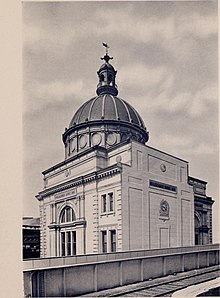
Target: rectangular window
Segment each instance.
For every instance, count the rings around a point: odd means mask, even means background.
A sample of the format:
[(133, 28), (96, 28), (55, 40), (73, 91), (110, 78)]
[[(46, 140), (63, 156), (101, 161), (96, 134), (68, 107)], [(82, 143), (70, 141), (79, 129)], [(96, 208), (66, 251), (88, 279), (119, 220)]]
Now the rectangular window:
[(111, 252), (116, 252), (116, 230), (111, 230), (110, 233), (111, 248)]
[(73, 231), (72, 234), (72, 255), (76, 255), (76, 231)]
[(66, 234), (68, 235), (66, 235), (67, 237), (67, 255), (71, 255), (71, 232), (68, 231)]
[(101, 232), (102, 234), (102, 251), (103, 253), (107, 253), (107, 231), (103, 231)]
[(65, 256), (65, 232), (61, 232), (61, 255), (64, 256)]
[(108, 195), (109, 199), (109, 210), (110, 212), (113, 211), (114, 206), (112, 205), (114, 204), (113, 199), (113, 193), (109, 193)]
[(106, 194), (105, 194), (101, 196), (102, 198), (102, 212), (105, 213), (107, 212), (107, 205)]

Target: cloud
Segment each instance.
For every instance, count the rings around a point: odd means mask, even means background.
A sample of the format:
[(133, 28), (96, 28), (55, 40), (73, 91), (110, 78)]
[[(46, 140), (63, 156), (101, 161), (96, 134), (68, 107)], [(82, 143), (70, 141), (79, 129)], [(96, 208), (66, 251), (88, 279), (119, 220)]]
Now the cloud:
[(64, 102), (66, 97), (77, 97), (81, 98), (85, 91), (83, 80), (77, 80), (73, 82), (64, 82), (58, 81), (47, 83), (34, 83), (26, 93), (25, 99), (24, 112), (30, 112), (42, 110), (46, 105), (51, 104), (55, 105), (56, 103), (60, 103)]
[(132, 9), (117, 9), (117, 11), (114, 9), (97, 10), (96, 17), (103, 21), (102, 27), (99, 27), (99, 31), (107, 34), (123, 34), (124, 38), (128, 38), (133, 41), (147, 43), (154, 41), (155, 42), (168, 41), (182, 37), (194, 36), (200, 38), (206, 38), (212, 34), (217, 34), (217, 15), (202, 15), (195, 12), (180, 16), (172, 11), (171, 10), (169, 16), (163, 17), (159, 13), (146, 18), (134, 14)]
[(186, 158), (186, 159), (190, 156), (197, 156), (212, 155), (217, 153), (218, 149), (219, 148), (213, 148), (213, 144), (211, 143), (207, 143), (206, 140), (199, 140), (195, 134), (180, 134), (176, 135), (171, 129), (169, 132), (165, 131), (161, 134), (159, 139), (154, 141), (155, 146), (168, 153), (173, 154), (180, 157), (181, 158)]
[[(121, 67), (120, 70), (120, 76), (119, 80), (120, 84), (121, 85), (125, 87), (132, 86), (132, 88), (142, 88), (146, 89), (150, 87), (150, 88), (154, 88), (156, 86), (161, 84), (164, 86), (165, 82), (169, 84), (168, 85), (172, 84), (172, 79), (168, 71), (164, 66), (156, 67), (150, 67), (146, 65), (137, 63), (131, 63)], [(168, 77), (169, 78), (169, 82), (165, 79)]]
[(211, 109), (209, 108), (214, 108), (214, 110), (218, 110), (218, 88), (213, 86), (214, 87), (205, 87), (201, 90), (197, 90), (199, 91), (192, 97), (191, 105), (190, 103), (190, 108), (188, 111), (191, 115), (197, 117), (201, 116), (205, 114), (207, 110)]
[(47, 45), (47, 49), (51, 51), (51, 52), (58, 51), (56, 52), (61, 51), (72, 42), (76, 39), (76, 34), (75, 30), (70, 30), (70, 28), (65, 27), (61, 29), (59, 26), (50, 26), (49, 28), (45, 27), (41, 24), (29, 24), (28, 26), (24, 26), (23, 29), (23, 40), (24, 46), (29, 47), (37, 46), (38, 50), (44, 50), (45, 52), (45, 44)]
[(216, 15), (204, 15), (206, 16), (197, 13), (193, 13), (187, 16), (182, 16), (178, 18), (177, 28), (176, 30), (178, 34), (179, 35), (189, 37), (187, 36), (192, 36), (192, 35), (199, 38), (206, 38), (213, 34), (217, 34), (218, 26), (217, 28), (218, 23), (217, 12)]
[(44, 84), (36, 85), (36, 94), (38, 97), (45, 98), (53, 98), (56, 100), (60, 100), (62, 101), (64, 96), (65, 97), (71, 95), (78, 94), (82, 91), (83, 87), (83, 81), (81, 80), (76, 80), (78, 81), (67, 83), (65, 83), (60, 81), (54, 82), (49, 83), (51, 84)]
[(178, 92), (175, 96), (171, 95), (172, 88), (168, 88), (162, 92), (156, 97), (154, 99), (151, 103), (151, 107), (154, 112), (163, 111), (169, 114), (173, 114), (181, 112), (181, 113), (189, 116), (192, 118), (196, 118), (204, 116), (211, 110), (218, 110), (218, 88), (214, 86), (209, 87), (204, 87), (203, 89), (199, 90), (194, 94), (190, 92)]

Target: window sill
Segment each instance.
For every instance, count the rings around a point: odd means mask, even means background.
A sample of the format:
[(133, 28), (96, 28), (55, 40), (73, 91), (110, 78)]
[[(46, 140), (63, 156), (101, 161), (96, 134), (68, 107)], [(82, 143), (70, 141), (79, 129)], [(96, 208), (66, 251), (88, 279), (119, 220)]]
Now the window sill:
[(113, 215), (114, 217), (115, 213), (114, 211), (110, 211), (112, 212), (108, 212), (102, 213), (101, 212), (100, 217), (104, 217), (104, 216), (108, 217), (109, 215)]

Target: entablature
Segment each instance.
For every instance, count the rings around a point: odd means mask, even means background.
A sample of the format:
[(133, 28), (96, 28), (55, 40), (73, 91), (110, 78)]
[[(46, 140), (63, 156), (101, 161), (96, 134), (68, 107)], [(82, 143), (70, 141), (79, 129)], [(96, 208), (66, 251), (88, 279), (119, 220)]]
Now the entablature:
[(90, 183), (104, 178), (107, 178), (120, 173), (122, 168), (121, 164), (118, 163), (101, 170), (97, 171), (95, 171), (86, 175), (75, 178), (71, 180), (46, 189), (40, 192), (36, 196), (36, 197), (39, 201), (43, 199), (43, 198), (52, 194), (66, 190), (86, 183)]

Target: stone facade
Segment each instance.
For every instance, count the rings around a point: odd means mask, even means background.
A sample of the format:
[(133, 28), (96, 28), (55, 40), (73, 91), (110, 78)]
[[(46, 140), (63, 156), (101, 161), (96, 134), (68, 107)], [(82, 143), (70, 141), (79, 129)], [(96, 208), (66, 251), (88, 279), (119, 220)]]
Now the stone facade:
[[(40, 201), (41, 215), (41, 257), (75, 254), (84, 254), (142, 249), (148, 249), (194, 245), (194, 195), (193, 186), (188, 184), (188, 163), (185, 161), (137, 142), (131, 141), (109, 149), (104, 149), (100, 147), (89, 149), (80, 156), (65, 161), (44, 172), (45, 188), (37, 197)], [(75, 231), (75, 251), (66, 247), (74, 244), (71, 240), (65, 239), (65, 253), (62, 249), (62, 232), (66, 237)], [(62, 222), (62, 212), (66, 208), (73, 210), (74, 216), (67, 221)]]

